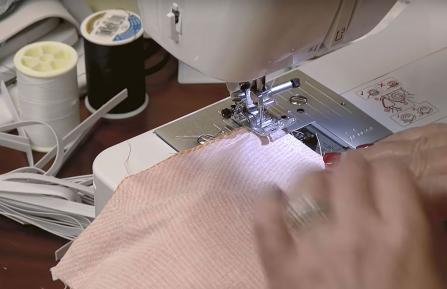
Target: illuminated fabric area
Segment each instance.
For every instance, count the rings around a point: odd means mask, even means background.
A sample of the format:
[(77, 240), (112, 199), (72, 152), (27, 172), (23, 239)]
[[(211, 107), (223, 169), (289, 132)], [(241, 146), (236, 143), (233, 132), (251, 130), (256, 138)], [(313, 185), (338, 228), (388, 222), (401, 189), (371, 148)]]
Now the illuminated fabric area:
[(323, 166), (321, 157), (291, 136), (285, 136), (270, 144), (263, 144), (259, 138), (253, 134), (243, 130), (195, 149), (181, 153), (145, 171), (124, 180), (100, 215), (74, 243), (64, 258), (52, 271), (54, 278), (60, 279), (72, 289), (85, 288), (134, 288), (181, 288), (202, 289), (217, 288), (265, 288), (265, 281), (257, 254), (253, 231), (253, 214), (256, 199), (276, 184), (286, 192), (297, 191), (296, 182), (303, 174), (312, 170), (320, 170)]

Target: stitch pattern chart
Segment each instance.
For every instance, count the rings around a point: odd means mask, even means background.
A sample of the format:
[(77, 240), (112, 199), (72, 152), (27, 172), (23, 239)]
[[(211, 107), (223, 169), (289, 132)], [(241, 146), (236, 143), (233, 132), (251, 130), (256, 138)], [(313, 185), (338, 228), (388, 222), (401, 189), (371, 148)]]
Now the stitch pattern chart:
[(400, 81), (394, 78), (389, 78), (378, 82), (371, 86), (366, 87), (358, 91), (356, 94), (366, 101), (373, 101), (379, 105), (384, 112), (389, 114), (391, 119), (402, 127), (405, 127), (415, 123), (429, 116), (431, 116), (439, 112), (437, 108), (429, 102), (427, 101), (420, 102), (417, 98), (417, 96), (406, 89), (402, 86)]

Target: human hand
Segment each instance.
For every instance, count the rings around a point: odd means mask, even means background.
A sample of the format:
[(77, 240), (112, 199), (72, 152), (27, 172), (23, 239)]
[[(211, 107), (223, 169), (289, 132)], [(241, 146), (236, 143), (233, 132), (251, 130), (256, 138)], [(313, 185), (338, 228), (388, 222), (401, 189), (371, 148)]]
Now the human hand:
[(422, 127), (410, 129), (396, 134), (389, 137), (368, 148), (357, 150), (369, 161), (385, 159), (398, 161), (407, 166), (417, 179), (417, 182), (424, 194), (424, 201), (428, 202), (431, 213), (444, 220), (447, 218), (447, 124), (434, 124)]
[(323, 289), (332, 288), (355, 289), (434, 289), (443, 288), (441, 279), (446, 273), (435, 256), (431, 227), (420, 201), (420, 194), (411, 173), (396, 162), (384, 161), (368, 163), (359, 153), (348, 153), (340, 162), (336, 170), (316, 173), (306, 178), (300, 187), (300, 191), (327, 203), (327, 218), (319, 218), (312, 220), (310, 224), (297, 230), (287, 225), (285, 197), (279, 190), (260, 202), (256, 210), (255, 229), (259, 252), (270, 288), (279, 289)]
[[(435, 220), (447, 220), (447, 125), (447, 124), (433, 124), (423, 127), (410, 129), (396, 134), (376, 143), (375, 145), (357, 150), (369, 161), (390, 160), (400, 162), (409, 168), (416, 178), (417, 182), (423, 193), (424, 199), (431, 213)], [(335, 153), (329, 153), (325, 155), (328, 168), (335, 168), (338, 160), (342, 155)]]

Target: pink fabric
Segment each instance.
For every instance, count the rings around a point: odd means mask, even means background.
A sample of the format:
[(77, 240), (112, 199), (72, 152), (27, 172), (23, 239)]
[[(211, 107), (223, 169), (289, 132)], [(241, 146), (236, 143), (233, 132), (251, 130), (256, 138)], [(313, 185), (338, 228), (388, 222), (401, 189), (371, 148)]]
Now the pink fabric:
[(297, 189), (293, 186), (303, 173), (323, 168), (322, 158), (291, 136), (287, 136), (267, 145), (263, 145), (258, 136), (242, 131), (191, 151), (181, 153), (147, 170), (124, 180), (101, 214), (75, 242), (60, 263), (52, 269), (53, 277), (61, 280), (72, 289), (159, 288), (189, 288), (193, 289), (228, 288), (265, 288), (266, 284), (257, 254), (252, 225), (255, 199), (275, 183), (286, 191)]

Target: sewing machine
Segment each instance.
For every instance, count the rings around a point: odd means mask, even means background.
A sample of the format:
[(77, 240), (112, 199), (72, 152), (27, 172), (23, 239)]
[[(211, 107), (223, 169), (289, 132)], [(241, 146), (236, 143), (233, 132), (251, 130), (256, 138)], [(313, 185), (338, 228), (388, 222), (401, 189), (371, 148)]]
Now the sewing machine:
[[(447, 98), (443, 96), (447, 86), (444, 76), (447, 72), (447, 19), (447, 3), (443, 0), (407, 1), (385, 0), (328, 0), (294, 1), (284, 0), (246, 1), (226, 0), (204, 1), (182, 0), (176, 1), (139, 1), (140, 12), (148, 34), (178, 59), (208, 75), (229, 82), (230, 97), (224, 100), (108, 149), (97, 157), (93, 166), (96, 194), (95, 199), (96, 213), (100, 211), (124, 177), (156, 164), (179, 151), (199, 145), (227, 131), (244, 126), (262, 137), (273, 139), (287, 133), (292, 134), (321, 155), (329, 151), (341, 151), (377, 141), (397, 131), (447, 119)], [(302, 65), (298, 68), (275, 73), (279, 69)]]

